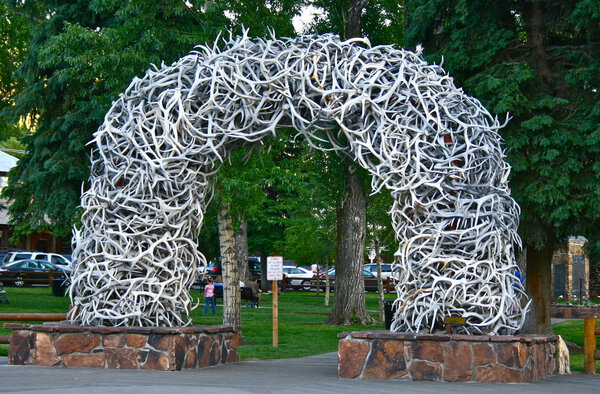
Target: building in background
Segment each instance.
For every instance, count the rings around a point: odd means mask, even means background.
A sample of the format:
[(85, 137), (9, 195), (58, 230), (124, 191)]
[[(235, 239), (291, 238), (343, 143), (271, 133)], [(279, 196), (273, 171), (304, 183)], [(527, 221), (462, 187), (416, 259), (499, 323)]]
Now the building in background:
[[(25, 236), (20, 237), (18, 241), (10, 241), (13, 234), (12, 230), (13, 226), (10, 222), (10, 217), (8, 211), (9, 202), (5, 198), (0, 198), (0, 253), (5, 253), (9, 251), (22, 250), (49, 252), (63, 254), (65, 253), (70, 254), (70, 241), (53, 236), (50, 231), (45, 231), (41, 233), (35, 233)], [(7, 185), (8, 173), (18, 162), (17, 158), (0, 150), (0, 191)]]

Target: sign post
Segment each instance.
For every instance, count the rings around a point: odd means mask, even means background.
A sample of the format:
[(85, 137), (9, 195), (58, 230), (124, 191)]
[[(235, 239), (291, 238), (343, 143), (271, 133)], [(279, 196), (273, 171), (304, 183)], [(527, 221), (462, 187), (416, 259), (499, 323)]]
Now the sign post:
[(272, 302), (273, 302), (272, 306), (273, 314), (272, 312), (273, 320), (273, 347), (278, 347), (278, 281), (283, 279), (283, 258), (280, 256), (268, 256), (267, 259), (267, 280), (273, 281), (272, 286)]

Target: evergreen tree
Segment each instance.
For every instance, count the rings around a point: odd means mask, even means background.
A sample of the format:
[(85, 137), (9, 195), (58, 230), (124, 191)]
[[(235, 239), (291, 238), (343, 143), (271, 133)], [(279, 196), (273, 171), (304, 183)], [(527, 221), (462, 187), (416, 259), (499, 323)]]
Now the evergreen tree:
[(202, 7), (192, 2), (160, 2), (145, 0), (132, 2), (110, 1), (33, 1), (37, 8), (32, 10), (29, 2), (15, 2), (5, 6), (6, 11), (35, 21), (28, 51), (16, 74), (25, 84), (14, 99), (14, 105), (4, 110), (14, 124), (24, 117), (36, 119), (34, 133), (26, 138), (27, 152), (10, 174), (9, 185), (3, 194), (13, 201), (9, 209), (17, 233), (28, 233), (49, 228), (57, 235), (68, 235), (77, 216), (81, 186), (89, 174), (88, 142), (100, 124), (111, 103), (128, 85), (134, 76), (143, 74), (151, 64), (171, 63), (187, 53), (195, 45), (209, 41), (229, 22), (217, 7)]

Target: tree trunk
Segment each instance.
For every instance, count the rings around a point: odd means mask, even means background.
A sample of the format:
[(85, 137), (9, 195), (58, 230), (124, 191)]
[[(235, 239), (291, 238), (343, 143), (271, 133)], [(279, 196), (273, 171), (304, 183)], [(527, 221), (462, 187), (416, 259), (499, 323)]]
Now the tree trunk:
[(355, 37), (359, 37), (362, 35), (361, 26), (361, 18), (362, 14), (365, 4), (365, 0), (351, 0), (349, 4), (348, 17), (347, 22), (344, 28), (344, 34), (346, 39)]
[(248, 282), (252, 279), (250, 271), (248, 264), (248, 240), (247, 236), (248, 222), (244, 220), (240, 220), (240, 222), (238, 230), (235, 234), (235, 238), (236, 256), (237, 261), (239, 270), (239, 275), (240, 279), (244, 282)]
[[(316, 266), (316, 275), (319, 280), (316, 281), (316, 291), (315, 296), (317, 296), (317, 298), (320, 294), (320, 290), (321, 284), (320, 278), (322, 273), (320, 270), (320, 264), (317, 263)], [(327, 275), (327, 271), (325, 274), (326, 280), (328, 279)]]
[(551, 293), (549, 290), (551, 287), (551, 266), (552, 250), (551, 243), (549, 242), (541, 251), (530, 245), (527, 248), (527, 264), (526, 287), (527, 293), (532, 299), (531, 307), (521, 332), (525, 334), (552, 334), (550, 311)]
[[(329, 306), (330, 302), (330, 289), (331, 291), (330, 285), (330, 281), (328, 273), (329, 269), (329, 258), (327, 258), (325, 262), (325, 291), (324, 302), (324, 306)], [(317, 280), (318, 284), (319, 280)]]
[(223, 324), (236, 327), (241, 327), (240, 291), (238, 266), (236, 258), (235, 235), (234, 235), (232, 218), (230, 212), (230, 204), (223, 203), (218, 215), (219, 239), (221, 255), (223, 284)]
[(373, 320), (366, 310), (364, 285), (363, 266), (364, 247), (366, 228), (366, 215), (367, 201), (364, 191), (364, 186), (360, 176), (351, 165), (346, 168), (346, 183), (344, 200), (338, 212), (337, 229), (337, 242), (338, 248), (335, 278), (335, 294), (333, 308), (325, 324), (340, 325), (363, 324), (372, 324)]
[(385, 298), (384, 293), (382, 275), (382, 260), (380, 252), (379, 241), (377, 236), (374, 241), (375, 249), (375, 257), (377, 265), (377, 278), (379, 301), (378, 305), (379, 307), (379, 316), (381, 320), (384, 320), (384, 302)]
[(260, 283), (261, 291), (263, 292), (267, 292), (271, 290), (271, 281), (267, 281), (267, 263), (266, 263), (268, 255), (263, 252), (260, 253), (261, 274)]
[(541, 80), (546, 91), (552, 93), (555, 82), (553, 79), (547, 49), (546, 35), (544, 19), (544, 0), (526, 0), (525, 5), (524, 12), (528, 45), (532, 49), (533, 61), (537, 74)]

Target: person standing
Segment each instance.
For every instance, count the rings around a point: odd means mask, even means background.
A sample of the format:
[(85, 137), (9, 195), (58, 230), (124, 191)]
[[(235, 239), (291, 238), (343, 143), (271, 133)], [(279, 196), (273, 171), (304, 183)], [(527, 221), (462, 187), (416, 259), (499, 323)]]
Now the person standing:
[(255, 307), (258, 308), (259, 306), (260, 294), (261, 292), (260, 287), (256, 281), (251, 281), (246, 283), (246, 286), (250, 287), (252, 290), (252, 294), (251, 307)]
[(211, 278), (207, 278), (207, 283), (204, 288), (205, 304), (204, 314), (208, 314), (209, 306), (209, 304), (212, 308), (212, 312), (214, 316), (216, 313), (216, 306), (214, 294), (215, 288), (213, 282)]

